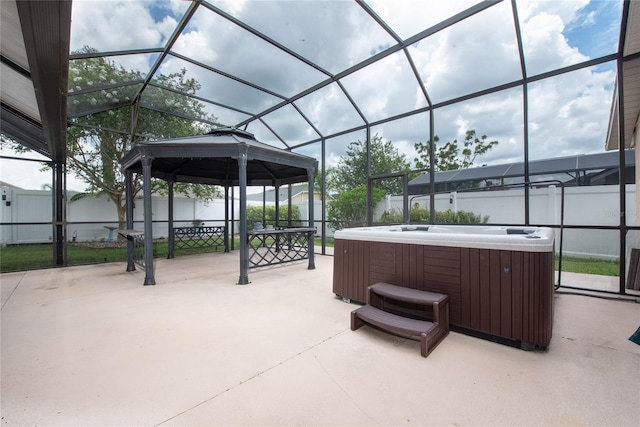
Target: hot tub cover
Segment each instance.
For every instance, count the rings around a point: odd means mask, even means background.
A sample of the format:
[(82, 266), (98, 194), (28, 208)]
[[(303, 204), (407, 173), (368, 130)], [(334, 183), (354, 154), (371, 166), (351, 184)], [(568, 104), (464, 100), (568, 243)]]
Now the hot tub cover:
[(528, 252), (550, 252), (554, 250), (554, 230), (546, 227), (476, 226), (454, 225), (400, 225), (396, 226), (363, 227), (346, 229), (335, 231), (334, 239), (357, 240), (379, 242), (471, 248), (504, 250)]

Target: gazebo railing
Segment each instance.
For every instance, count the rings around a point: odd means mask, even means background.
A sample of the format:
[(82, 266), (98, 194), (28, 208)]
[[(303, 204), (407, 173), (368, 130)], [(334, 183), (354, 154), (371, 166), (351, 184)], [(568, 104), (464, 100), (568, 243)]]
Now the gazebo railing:
[(174, 250), (211, 247), (216, 249), (221, 248), (226, 252), (228, 251), (228, 242), (226, 238), (226, 227), (222, 226), (198, 226), (194, 227), (177, 227), (173, 229), (174, 235)]
[(249, 253), (249, 268), (254, 268), (274, 265), (307, 259), (309, 258), (309, 251), (313, 246), (313, 241), (316, 230), (315, 228), (285, 228), (283, 229), (269, 229), (255, 230), (247, 234)]
[(119, 230), (118, 233), (119, 234), (127, 239), (128, 241), (133, 243), (133, 250), (129, 260), (141, 267), (142, 269), (146, 269), (145, 258), (144, 233), (140, 231), (136, 230)]

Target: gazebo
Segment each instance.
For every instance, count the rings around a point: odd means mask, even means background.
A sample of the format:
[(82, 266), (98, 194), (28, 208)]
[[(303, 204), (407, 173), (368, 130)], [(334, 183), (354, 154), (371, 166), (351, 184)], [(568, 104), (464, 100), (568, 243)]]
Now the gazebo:
[[(170, 240), (173, 220), (173, 184), (179, 182), (218, 185), (225, 188), (225, 198), (228, 206), (230, 188), (238, 185), (240, 202), (239, 217), (240, 249), (240, 272), (238, 284), (248, 284), (249, 252), (247, 237), (246, 204), (247, 186), (273, 186), (277, 189), (282, 185), (305, 182), (309, 184), (309, 205), (308, 224), (311, 229), (314, 223), (313, 212), (313, 195), (314, 179), (318, 164), (316, 159), (277, 148), (257, 141), (252, 133), (233, 128), (218, 128), (204, 135), (174, 139), (140, 142), (125, 155), (121, 162), (126, 179), (126, 228), (133, 231), (133, 173), (143, 174), (143, 190), (144, 226), (143, 234), (144, 248), (145, 285), (154, 285), (152, 217), (145, 213), (152, 212), (151, 195), (151, 178), (158, 178), (168, 182), (169, 200), (169, 220)], [(130, 238), (128, 245), (128, 260), (127, 271), (135, 270), (133, 259), (134, 246)], [(314, 269), (313, 246), (313, 236), (309, 243), (309, 269)], [(229, 209), (225, 209), (225, 223), (227, 223)]]

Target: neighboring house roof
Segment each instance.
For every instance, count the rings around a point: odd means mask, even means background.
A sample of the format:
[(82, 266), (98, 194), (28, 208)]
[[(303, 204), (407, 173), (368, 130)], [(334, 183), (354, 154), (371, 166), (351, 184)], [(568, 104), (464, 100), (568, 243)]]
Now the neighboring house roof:
[[(614, 151), (594, 154), (547, 159), (529, 162), (529, 176), (546, 175), (578, 171), (589, 171), (618, 168), (619, 162), (619, 153)], [(435, 177), (435, 184), (458, 183), (487, 179), (524, 177), (524, 162), (513, 163), (436, 172)], [(430, 175), (426, 173), (409, 182), (410, 194), (420, 194), (428, 192), (428, 185), (430, 181)], [(635, 156), (631, 150), (625, 150), (625, 162), (627, 166), (635, 166)]]
[(14, 189), (18, 189), (20, 190), (24, 188), (22, 188), (14, 185), (3, 181), (0, 181), (0, 187), (10, 188)]

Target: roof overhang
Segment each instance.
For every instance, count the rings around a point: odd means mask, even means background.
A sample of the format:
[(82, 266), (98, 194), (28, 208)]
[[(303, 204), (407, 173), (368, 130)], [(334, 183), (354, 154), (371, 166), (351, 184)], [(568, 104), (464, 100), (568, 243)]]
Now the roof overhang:
[(64, 161), (66, 154), (66, 139), (68, 68), (71, 16), (71, 1), (26, 1), (4, 0), (0, 2), (2, 20), (1, 25), (1, 104), (0, 128), (3, 134), (38, 152), (55, 161)]
[[(624, 7), (628, 7), (628, 15), (626, 21), (626, 31), (623, 49), (622, 80), (623, 95), (622, 106), (624, 125), (624, 148), (634, 148), (638, 130), (638, 123), (640, 119), (640, 2), (636, 1), (625, 2)], [(619, 85), (617, 81), (612, 102), (606, 145), (606, 150), (615, 150), (619, 148), (620, 140), (618, 106), (620, 99), (618, 89)]]

